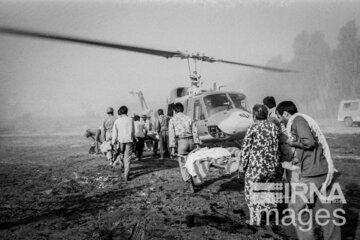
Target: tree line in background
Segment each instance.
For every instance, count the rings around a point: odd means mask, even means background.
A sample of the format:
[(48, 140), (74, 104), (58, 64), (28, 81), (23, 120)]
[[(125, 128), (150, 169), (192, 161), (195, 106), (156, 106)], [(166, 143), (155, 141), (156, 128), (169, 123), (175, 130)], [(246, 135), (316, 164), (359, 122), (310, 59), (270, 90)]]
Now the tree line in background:
[(250, 92), (254, 91), (262, 96), (272, 95), (278, 100), (289, 99), (294, 101), (298, 105), (301, 112), (309, 114), (317, 118), (336, 118), (340, 100), (345, 99), (353, 99), (360, 98), (360, 40), (358, 34), (358, 27), (355, 21), (350, 21), (341, 28), (338, 35), (338, 45), (332, 50), (324, 39), (324, 35), (319, 31), (312, 34), (304, 31), (295, 37), (293, 45), (294, 53), (293, 59), (289, 62), (284, 62), (280, 56), (275, 57), (268, 61), (269, 66), (293, 69), (297, 71), (296, 73), (274, 74), (262, 73), (256, 74), (251, 82)]

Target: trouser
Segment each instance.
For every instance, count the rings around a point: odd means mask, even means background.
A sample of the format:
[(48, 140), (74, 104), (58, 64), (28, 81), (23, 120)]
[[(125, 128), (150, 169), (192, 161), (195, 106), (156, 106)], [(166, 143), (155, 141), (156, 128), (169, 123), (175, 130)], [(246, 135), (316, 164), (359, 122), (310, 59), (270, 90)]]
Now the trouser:
[[(177, 151), (179, 155), (183, 155), (187, 156), (194, 148), (194, 142), (193, 138), (182, 138), (177, 140)], [(180, 170), (182, 177), (185, 182), (190, 180), (191, 179), (191, 175), (188, 172), (185, 166), (186, 160), (186, 158), (178, 157), (178, 161)]]
[(157, 154), (158, 146), (159, 141), (156, 139), (154, 139), (153, 142), (153, 153), (156, 154)]
[(122, 167), (124, 167), (124, 178), (128, 178), (128, 177), (130, 170), (130, 163), (133, 151), (133, 143), (131, 142), (127, 143), (119, 143), (117, 152), (114, 158), (116, 159), (119, 155), (120, 165)]
[(105, 153), (107, 154), (105, 154), (108, 161), (112, 161), (113, 157), (113, 154), (111, 150), (110, 150)]
[(94, 132), (94, 131), (87, 130), (86, 135), (87, 133), (86, 137), (92, 140), (91, 146), (89, 152), (91, 154), (96, 153), (100, 153), (100, 145), (102, 141), (101, 140), (101, 131), (102, 130), (98, 129)]
[[(342, 208), (341, 204), (331, 203), (321, 203), (320, 199), (314, 196), (314, 204), (306, 203), (302, 197), (296, 194), (295, 199), (291, 199), (289, 206), (290, 209), (294, 210), (295, 214), (295, 219), (296, 223), (295, 227), (299, 240), (311, 240), (316, 239), (314, 233), (314, 217), (317, 218), (316, 223), (322, 227), (323, 235), (325, 240), (336, 240), (341, 239), (341, 235), (340, 226), (336, 226), (333, 221), (340, 222), (334, 216), (334, 210)], [(308, 191), (304, 194), (307, 200), (311, 198), (310, 193), (310, 183), (320, 189), (322, 184), (326, 180), (326, 175), (315, 177), (300, 177), (298, 180), (299, 183), (306, 184), (308, 187)], [(292, 179), (292, 194), (299, 186), (295, 185), (297, 180)], [(321, 218), (315, 217), (319, 215), (324, 216), (324, 213), (327, 215), (327, 218)], [(331, 184), (328, 188), (327, 196), (328, 195), (332, 186)], [(330, 214), (327, 214), (324, 212), (328, 212)]]
[(137, 158), (141, 158), (143, 153), (144, 145), (144, 138), (140, 137), (137, 137), (138, 141), (135, 144), (135, 154)]
[[(275, 182), (276, 171), (267, 171), (266, 175), (265, 173), (259, 174), (254, 174), (254, 171), (250, 171), (247, 169), (244, 180), (245, 186), (244, 192), (245, 194), (245, 200), (248, 206), (249, 210), (250, 219), (249, 224), (252, 225), (261, 225), (262, 214), (265, 213), (270, 212), (277, 207), (277, 204), (275, 203), (265, 201), (267, 192), (261, 192), (257, 191), (254, 185), (258, 184), (271, 183)], [(257, 172), (261, 172), (262, 168), (257, 167)], [(259, 200), (258, 196), (262, 196), (264, 200), (260, 201)]]
[(163, 158), (166, 153), (169, 153), (168, 146), (168, 131), (166, 130), (162, 130), (164, 131), (160, 131), (159, 136), (160, 153), (161, 158)]

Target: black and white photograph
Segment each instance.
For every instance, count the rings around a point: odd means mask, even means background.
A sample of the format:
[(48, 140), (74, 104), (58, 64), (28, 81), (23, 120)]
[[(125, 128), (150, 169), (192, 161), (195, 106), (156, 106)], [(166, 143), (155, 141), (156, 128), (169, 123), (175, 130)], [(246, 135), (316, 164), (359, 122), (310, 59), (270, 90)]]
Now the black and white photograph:
[(0, 0), (0, 239), (9, 240), (76, 239), (97, 240), (321, 240), (360, 240), (360, 1), (352, 0), (62, 0)]

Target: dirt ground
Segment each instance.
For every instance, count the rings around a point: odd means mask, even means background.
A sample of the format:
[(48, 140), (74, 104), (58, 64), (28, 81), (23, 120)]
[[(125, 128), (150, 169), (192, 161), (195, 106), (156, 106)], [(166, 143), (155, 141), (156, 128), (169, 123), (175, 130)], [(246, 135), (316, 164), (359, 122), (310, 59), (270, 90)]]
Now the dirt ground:
[[(149, 156), (140, 161), (132, 161), (130, 180), (127, 184), (123, 181), (118, 168), (111, 168), (103, 156), (87, 154), (89, 143), (81, 136), (58, 136), (0, 136), (0, 239), (137, 239), (188, 239), (291, 239), (294, 235), (293, 229), (280, 227), (269, 228), (253, 228), (246, 225), (248, 210), (244, 201), (243, 180), (235, 175), (224, 175), (218, 170), (213, 170), (202, 185), (197, 186), (197, 192), (191, 195), (185, 193), (186, 187), (181, 179), (177, 162), (169, 159), (163, 160)], [(342, 229), (343, 239), (360, 239), (359, 215), (360, 207), (360, 134), (327, 134), (335, 164), (341, 175), (338, 179), (345, 194), (347, 202), (345, 206), (347, 223)], [(136, 233), (144, 236), (134, 236)]]

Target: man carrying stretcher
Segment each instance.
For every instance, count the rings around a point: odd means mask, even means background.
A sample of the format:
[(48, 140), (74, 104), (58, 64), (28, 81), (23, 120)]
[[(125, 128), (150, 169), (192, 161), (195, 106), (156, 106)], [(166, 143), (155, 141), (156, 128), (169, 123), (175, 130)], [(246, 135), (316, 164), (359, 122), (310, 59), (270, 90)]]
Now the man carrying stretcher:
[[(175, 148), (177, 145), (177, 153), (182, 156), (186, 156), (196, 147), (200, 146), (200, 140), (198, 134), (197, 128), (191, 118), (183, 113), (184, 109), (183, 105), (180, 103), (176, 103), (174, 106), (175, 113), (173, 118), (169, 122), (169, 147), (171, 150), (171, 154), (175, 156)], [(194, 193), (194, 184), (192, 179), (190, 175), (185, 167), (185, 161), (184, 157), (179, 156), (178, 159), (180, 171), (183, 179), (187, 183), (189, 187), (190, 193)]]
[(199, 148), (200, 142), (196, 125), (193, 122), (189, 116), (182, 113), (184, 109), (182, 103), (176, 103), (174, 106), (175, 115), (169, 122), (169, 146), (171, 149), (171, 154), (175, 156), (175, 148), (177, 145), (177, 153), (180, 171), (183, 179), (188, 185), (190, 193), (194, 193), (194, 179), (198, 184), (205, 178), (211, 166), (217, 168), (223, 169), (228, 174), (233, 172), (237, 172), (239, 168), (240, 150), (234, 147), (230, 148)]

